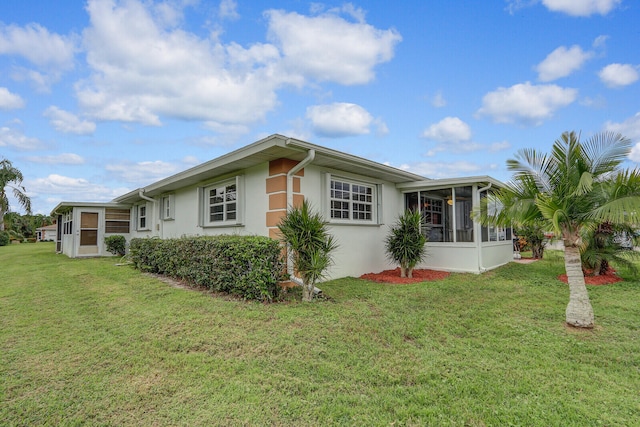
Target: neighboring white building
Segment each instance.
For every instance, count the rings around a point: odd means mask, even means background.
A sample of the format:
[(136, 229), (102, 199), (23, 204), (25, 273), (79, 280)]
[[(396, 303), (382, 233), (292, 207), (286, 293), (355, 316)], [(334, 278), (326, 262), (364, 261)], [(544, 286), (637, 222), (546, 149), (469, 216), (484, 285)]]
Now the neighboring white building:
[(56, 241), (57, 225), (55, 224), (46, 226), (36, 228), (36, 241)]
[(385, 258), (384, 241), (390, 227), (405, 209), (420, 209), (425, 225), (429, 226), (428, 258), (420, 267), (451, 271), (478, 273), (508, 263), (513, 255), (510, 229), (483, 227), (471, 219), (471, 211), (489, 191), (503, 185), (489, 176), (434, 180), (362, 158), (280, 135), (273, 135), (245, 147), (116, 198), (110, 203), (61, 202), (51, 213), (58, 218), (57, 251), (72, 257), (109, 255), (104, 247), (104, 236), (121, 233), (129, 240), (135, 237), (172, 238), (186, 236), (228, 234), (277, 236), (277, 225), (289, 206), (298, 205), (304, 198), (330, 222), (330, 230), (339, 244), (329, 276), (333, 278), (354, 276), (396, 267)]

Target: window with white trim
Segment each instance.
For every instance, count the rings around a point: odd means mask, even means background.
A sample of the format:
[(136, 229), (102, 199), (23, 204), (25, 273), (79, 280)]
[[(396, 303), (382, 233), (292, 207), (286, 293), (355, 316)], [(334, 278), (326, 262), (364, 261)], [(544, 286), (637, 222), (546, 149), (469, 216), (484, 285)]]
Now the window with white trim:
[(376, 223), (375, 211), (376, 205), (376, 185), (361, 183), (340, 178), (332, 177), (330, 181), (330, 192), (329, 196), (330, 208), (330, 217), (332, 221), (346, 221), (367, 222)]
[(175, 207), (174, 195), (167, 195), (162, 197), (162, 220), (172, 220), (176, 217), (174, 215)]
[(137, 230), (147, 230), (149, 229), (148, 224), (148, 211), (147, 206), (146, 204), (142, 204), (137, 206)]
[(200, 189), (201, 193), (202, 213), (200, 225), (212, 227), (218, 226), (239, 225), (243, 223), (243, 216), (241, 199), (243, 197), (243, 176), (238, 176), (232, 179), (224, 181), (207, 186)]

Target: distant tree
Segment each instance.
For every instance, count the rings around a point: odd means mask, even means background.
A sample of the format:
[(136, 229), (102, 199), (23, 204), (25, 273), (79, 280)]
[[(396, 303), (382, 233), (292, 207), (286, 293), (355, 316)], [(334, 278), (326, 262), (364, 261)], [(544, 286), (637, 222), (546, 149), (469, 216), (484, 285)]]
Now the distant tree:
[(523, 239), (525, 243), (525, 247), (520, 249), (530, 249), (532, 253), (532, 258), (537, 259), (542, 259), (546, 242), (545, 235), (545, 223), (542, 221), (532, 221), (531, 223), (520, 225), (515, 228), (514, 231), (518, 238)]
[(31, 202), (29, 197), (27, 196), (25, 187), (22, 184), (23, 176), (20, 170), (14, 167), (12, 163), (6, 159), (2, 159), (0, 162), (0, 231), (4, 229), (4, 214), (9, 211), (10, 207), (7, 191), (11, 191), (18, 202), (25, 210), (29, 214), (31, 214)]
[(286, 244), (291, 256), (294, 269), (301, 276), (303, 283), (303, 301), (312, 301), (315, 285), (323, 276), (326, 270), (332, 264), (331, 252), (337, 248), (336, 240), (328, 233), (327, 225), (321, 215), (312, 211), (306, 199), (300, 207), (291, 207), (278, 225), (282, 240)]
[(396, 222), (391, 228), (389, 233), (385, 240), (385, 248), (389, 259), (394, 262), (400, 264), (401, 277), (407, 277), (412, 278), (412, 273), (415, 266), (425, 258), (426, 254), (425, 246), (427, 239), (421, 230), (421, 215), (419, 211), (406, 210), (403, 214), (400, 215)]

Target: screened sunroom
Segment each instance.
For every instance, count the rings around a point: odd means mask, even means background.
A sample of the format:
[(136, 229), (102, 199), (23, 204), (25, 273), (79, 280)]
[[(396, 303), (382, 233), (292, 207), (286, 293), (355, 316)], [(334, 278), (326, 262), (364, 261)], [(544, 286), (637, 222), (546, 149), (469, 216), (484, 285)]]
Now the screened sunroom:
[[(424, 267), (452, 271), (480, 272), (495, 268), (510, 261), (513, 256), (513, 246), (511, 229), (507, 227), (486, 227), (473, 220), (472, 213), (475, 208), (479, 209), (481, 199), (486, 197), (494, 190), (501, 187), (502, 183), (487, 176), (424, 181), (399, 184), (398, 189), (403, 192), (404, 209), (417, 210), (421, 213), (423, 232), (428, 239), (427, 248), (428, 255)], [(489, 206), (488, 209), (496, 209), (496, 206)]]

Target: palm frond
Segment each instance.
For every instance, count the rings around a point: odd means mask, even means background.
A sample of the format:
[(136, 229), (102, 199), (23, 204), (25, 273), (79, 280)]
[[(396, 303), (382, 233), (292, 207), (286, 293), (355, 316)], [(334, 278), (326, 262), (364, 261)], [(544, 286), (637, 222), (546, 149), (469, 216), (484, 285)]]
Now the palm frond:
[(613, 171), (627, 158), (632, 146), (631, 140), (622, 136), (621, 134), (612, 132), (602, 132), (594, 135), (581, 145), (586, 157), (590, 159), (590, 170), (596, 176)]

